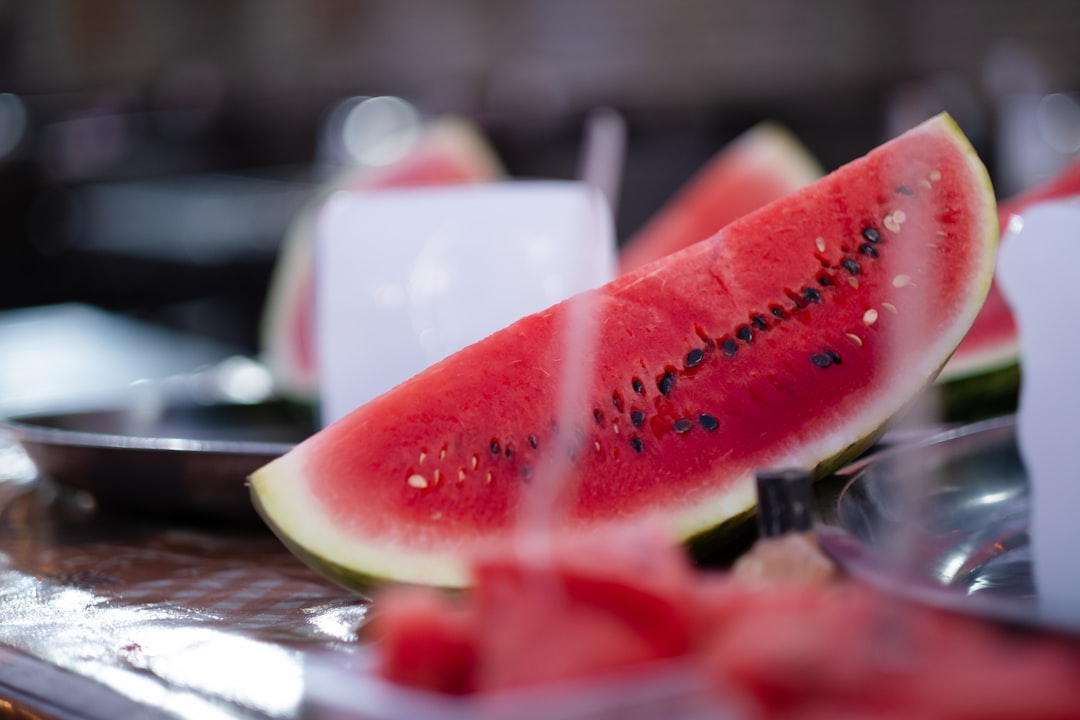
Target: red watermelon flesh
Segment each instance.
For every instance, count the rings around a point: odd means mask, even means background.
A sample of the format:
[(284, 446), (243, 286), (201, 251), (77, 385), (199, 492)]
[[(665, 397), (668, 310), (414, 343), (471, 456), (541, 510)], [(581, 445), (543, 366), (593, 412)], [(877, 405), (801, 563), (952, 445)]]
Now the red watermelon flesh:
[(763, 122), (748, 130), (720, 150), (635, 234), (620, 248), (620, 272), (625, 273), (711, 236), (730, 222), (818, 179), (823, 173), (815, 159), (788, 130), (775, 123)]
[(688, 655), (695, 649), (702, 616), (698, 608), (696, 579), (684, 553), (654, 535), (623, 535), (611, 542), (561, 545), (538, 552), (504, 553), (483, 559), (475, 567), (476, 582), (467, 595), (452, 598), (430, 588), (388, 588), (377, 595), (365, 636), (378, 645), (378, 674), (397, 684), (454, 694), (519, 687), (544, 682), (569, 681)]
[[(754, 501), (753, 472), (762, 467), (801, 467), (825, 474), (867, 446), (886, 421), (932, 380), (970, 325), (990, 283), (997, 237), (994, 200), (985, 169), (951, 118), (939, 116), (809, 186), (727, 226), (713, 238), (519, 321), (422, 372), (315, 435), (251, 476), (253, 500), (270, 526), (301, 557), (344, 584), (359, 587), (376, 577), (451, 586), (469, 583), (469, 559), (511, 541), (524, 518), (562, 534), (588, 533), (614, 526), (654, 521), (677, 537), (695, 536), (750, 510)], [(579, 321), (589, 328), (587, 353), (576, 356), (563, 331)], [(585, 324), (578, 309), (591, 309)]]
[[(1009, 632), (984, 621), (915, 605), (850, 582), (802, 584), (783, 581), (749, 586), (730, 574), (696, 572), (678, 550), (640, 536), (632, 541), (595, 543), (584, 547), (558, 546), (543, 561), (512, 554), (482, 562), (475, 586), (455, 597), (427, 588), (396, 588), (377, 594), (366, 636), (374, 642), (379, 676), (400, 686), (449, 694), (495, 693), (546, 686), (549, 698), (594, 685), (608, 690), (610, 707), (626, 712), (616, 673), (637, 668), (659, 670), (665, 660), (678, 661), (681, 672), (709, 679), (719, 717), (723, 708), (742, 718), (1069, 718), (1080, 705), (1080, 643), (1046, 634)], [(658, 671), (655, 678), (643, 673), (623, 682), (646, 683), (664, 677)], [(514, 694), (503, 694), (504, 707), (513, 707)], [(544, 707), (529, 706), (538, 717)]]
[[(1011, 311), (995, 280), (992, 285), (982, 308), (971, 328), (940, 375), (940, 381), (955, 380), (995, 370), (1016, 363), (1019, 358), (1019, 344), (1016, 325)], [(1024, 210), (1040, 202), (1080, 195), (1080, 161), (1075, 161), (1050, 181), (1001, 203), (999, 207), (999, 221), (1003, 233), (1011, 216), (1022, 214)]]
[(281, 394), (305, 400), (313, 399), (317, 390), (317, 363), (314, 353), (315, 296), (313, 260), (315, 215), (325, 197), (338, 190), (358, 191), (397, 187), (446, 185), (494, 180), (504, 175), (493, 151), (475, 128), (463, 118), (445, 117), (427, 123), (410, 152), (397, 161), (385, 166), (361, 166), (347, 171), (331, 182), (298, 216), (287, 234), (271, 283), (263, 318), (261, 354)]

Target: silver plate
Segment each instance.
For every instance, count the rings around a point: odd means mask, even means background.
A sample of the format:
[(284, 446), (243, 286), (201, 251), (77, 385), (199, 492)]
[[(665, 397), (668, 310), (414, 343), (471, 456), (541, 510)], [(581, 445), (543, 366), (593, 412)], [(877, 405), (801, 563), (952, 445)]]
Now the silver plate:
[(855, 576), (903, 596), (945, 608), (1007, 621), (1076, 632), (1080, 629), (1048, 618), (1041, 612), (1033, 577), (1029, 535), (1029, 498), (1027, 478), (1017, 446), (1015, 417), (1010, 416), (952, 429), (918, 443), (891, 449), (853, 466), (836, 502), (836, 527), (822, 528), (820, 535), (824, 550)]
[(185, 404), (166, 407), (148, 422), (144, 419), (133, 428), (129, 411), (119, 410), (14, 416), (0, 422), (0, 431), (7, 431), (24, 450), (44, 479), (72, 489), (84, 491), (103, 504), (135, 510), (233, 520), (257, 520), (245, 481), (248, 475), (313, 432), (310, 410), (279, 401), (254, 404)]

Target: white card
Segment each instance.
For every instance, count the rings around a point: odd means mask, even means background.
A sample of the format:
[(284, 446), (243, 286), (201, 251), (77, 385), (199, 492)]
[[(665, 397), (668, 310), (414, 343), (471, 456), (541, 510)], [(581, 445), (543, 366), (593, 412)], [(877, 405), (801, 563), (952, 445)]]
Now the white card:
[(566, 181), (516, 181), (462, 186), (337, 193), (328, 199), (317, 220), (316, 299), (316, 348), (319, 365), (321, 418), (326, 425), (455, 351), (531, 313), (539, 311), (582, 290), (600, 286), (615, 275), (615, 240), (610, 209), (600, 192), (582, 183)]
[(1080, 381), (1075, 358), (1080, 357), (1080, 322), (1070, 316), (1080, 262), (1080, 203), (1056, 202), (1032, 207), (1003, 230), (1003, 242), (996, 273), (1016, 318), (1020, 336), (1022, 381), (1018, 419), (1018, 441), (1028, 478), (1031, 497), (1030, 536), (1034, 578), (1041, 610), (1051, 619), (1072, 624), (1080, 623), (1080, 560), (1076, 557), (1080, 542)]

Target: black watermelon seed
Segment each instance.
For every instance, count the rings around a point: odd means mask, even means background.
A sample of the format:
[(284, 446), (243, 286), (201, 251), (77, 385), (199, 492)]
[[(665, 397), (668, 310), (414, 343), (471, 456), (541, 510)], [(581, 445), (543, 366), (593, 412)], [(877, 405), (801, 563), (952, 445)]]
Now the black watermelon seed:
[(687, 418), (680, 418), (673, 423), (673, 430), (678, 433), (682, 434), (687, 432), (693, 428), (693, 422)]
[(729, 357), (733, 357), (736, 353), (738, 348), (736, 342), (730, 338), (726, 338), (723, 342), (721, 346), (724, 353)]
[(755, 315), (752, 319), (752, 323), (753, 327), (759, 330), (766, 330), (768, 326), (766, 320), (763, 316), (759, 315)]
[(836, 351), (830, 349), (826, 349), (825, 353), (832, 361), (836, 365), (842, 364), (842, 360), (840, 356)]
[(623, 403), (621, 395), (620, 396), (618, 392), (614, 392), (612, 397), (612, 401), (614, 406), (619, 412), (623, 412)]
[(635, 410), (630, 413), (630, 417), (633, 427), (640, 427), (644, 423), (645, 417), (644, 413), (637, 410)]
[(821, 294), (814, 288), (806, 288), (803, 292), (803, 297), (809, 302), (816, 304), (820, 304), (822, 300)]
[(500, 446), (497, 440), (492, 439), (490, 445), (490, 449), (492, 453), (496, 455), (500, 453)]
[(598, 425), (602, 424), (603, 418), (602, 412), (596, 407), (593, 411), (594, 420)]
[(645, 391), (645, 387), (643, 382), (637, 378), (632, 379), (632, 387), (635, 392), (640, 395), (644, 395)]
[(824, 287), (828, 287), (833, 285), (832, 281), (827, 275), (823, 275), (818, 278), (819, 284)]
[(753, 333), (750, 326), (743, 325), (739, 328), (736, 335), (739, 339), (747, 343), (751, 343), (753, 339)]
[(521, 468), (521, 473), (523, 481), (527, 482), (531, 481), (532, 477), (532, 467), (527, 465), (526, 465)]
[(641, 452), (643, 449), (643, 443), (641, 439), (637, 437), (633, 437), (630, 441), (632, 448), (637, 452)]
[(881, 236), (878, 230), (873, 227), (867, 227), (862, 230), (862, 236), (868, 241), (876, 244), (881, 242)]
[(849, 258), (845, 258), (841, 264), (851, 275), (859, 275), (861, 272), (861, 267), (856, 260)]
[(685, 364), (687, 368), (691, 368), (700, 364), (704, 359), (704, 353), (700, 348), (695, 348), (688, 353), (685, 360)]
[(897, 193), (909, 196), (913, 196), (915, 194), (913, 190), (908, 186), (904, 185), (899, 185), (896, 189)]
[(514, 451), (512, 447), (508, 445), (505, 449), (504, 453), (507, 458), (511, 457), (514, 453)]
[(863, 254), (871, 258), (877, 259), (879, 255), (878, 251), (872, 244), (866, 243), (860, 246), (859, 251)]
[(531, 435), (528, 437), (528, 441), (531, 447), (535, 449), (538, 447), (538, 439), (536, 435)]
[(782, 308), (778, 307), (775, 307), (771, 309), (772, 314), (779, 319), (783, 320), (786, 316)]
[(708, 431), (715, 431), (719, 425), (718, 421), (715, 417), (708, 414), (699, 414), (698, 420), (702, 427)]
[(675, 375), (671, 372), (666, 372), (660, 379), (657, 384), (658, 389), (662, 395), (667, 396), (671, 391), (675, 382)]
[(829, 368), (833, 363), (832, 358), (826, 354), (812, 354), (810, 357), (810, 361), (816, 366), (822, 368)]

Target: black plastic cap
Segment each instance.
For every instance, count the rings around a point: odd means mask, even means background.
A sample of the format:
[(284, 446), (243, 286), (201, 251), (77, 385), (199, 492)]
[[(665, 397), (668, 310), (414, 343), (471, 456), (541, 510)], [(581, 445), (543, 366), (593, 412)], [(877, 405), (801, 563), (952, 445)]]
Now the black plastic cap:
[(813, 513), (810, 476), (807, 471), (798, 469), (788, 469), (775, 471), (759, 471), (756, 475), (758, 506), (757, 511), (760, 537), (773, 537), (792, 532), (800, 532), (810, 530), (813, 524)]

